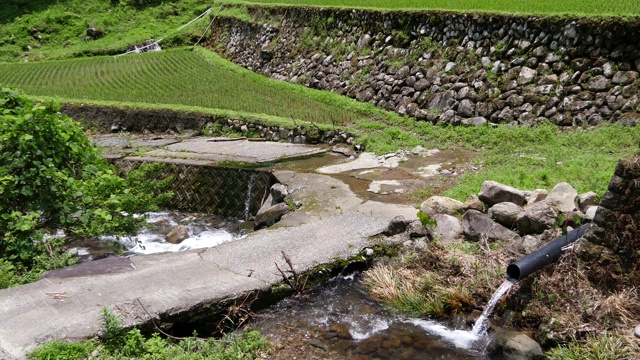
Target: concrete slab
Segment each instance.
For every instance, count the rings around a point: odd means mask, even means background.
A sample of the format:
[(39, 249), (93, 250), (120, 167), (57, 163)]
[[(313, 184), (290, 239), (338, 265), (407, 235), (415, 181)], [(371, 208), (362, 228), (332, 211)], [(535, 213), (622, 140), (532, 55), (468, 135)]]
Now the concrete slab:
[(244, 276), (223, 268), (210, 261), (204, 261), (197, 252), (186, 252), (132, 257), (130, 261), (135, 270), (116, 274), (63, 278), (47, 278), (34, 283), (0, 291), (0, 348), (10, 357), (2, 359), (23, 358), (27, 352), (46, 341), (54, 339), (79, 340), (96, 335), (101, 328), (100, 315), (105, 307), (125, 317), (125, 325), (140, 324), (149, 321), (149, 316), (143, 311), (142, 306), (155, 318), (163, 314), (174, 314), (205, 304), (216, 303), (254, 289), (265, 289), (268, 285), (262, 281)]
[(203, 137), (196, 137), (146, 153), (150, 156), (159, 157), (180, 157), (221, 161), (240, 161), (250, 163), (263, 163), (283, 160), (314, 155), (328, 151), (327, 146), (314, 146), (288, 143), (268, 142), (257, 142), (246, 139), (242, 139), (235, 141), (216, 141), (215, 139)]

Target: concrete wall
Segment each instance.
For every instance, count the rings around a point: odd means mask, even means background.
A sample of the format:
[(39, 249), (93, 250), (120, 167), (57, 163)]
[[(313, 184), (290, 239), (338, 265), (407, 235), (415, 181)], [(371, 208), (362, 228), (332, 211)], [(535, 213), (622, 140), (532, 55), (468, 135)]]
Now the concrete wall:
[(298, 83), (314, 88), (329, 90), (403, 114), (437, 123), (481, 123), (486, 120), (497, 123), (535, 124), (548, 119), (561, 126), (593, 125), (614, 120), (635, 125), (638, 121), (638, 69), (640, 65), (640, 23), (611, 19), (582, 19), (567, 17), (533, 17), (485, 14), (466, 14), (442, 12), (421, 12), (381, 11), (288, 7), (240, 7), (236, 12), (245, 13), (244, 19), (219, 16), (206, 45), (225, 57), (249, 69), (277, 79)]

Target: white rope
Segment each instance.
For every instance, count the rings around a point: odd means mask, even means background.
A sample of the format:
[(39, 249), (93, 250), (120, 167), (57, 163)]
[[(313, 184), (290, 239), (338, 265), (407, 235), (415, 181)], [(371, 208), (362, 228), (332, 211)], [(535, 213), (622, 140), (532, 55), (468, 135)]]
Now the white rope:
[[(133, 50), (128, 51), (122, 54), (116, 55), (117, 56), (121, 56), (130, 54), (139, 53), (150, 51), (160, 51), (162, 50), (159, 43), (165, 39), (162, 38), (147, 45), (140, 47), (135, 46)], [(187, 23), (183, 25), (169, 34), (170, 35), (176, 32), (181, 30), (186, 27), (203, 17), (211, 11), (213, 5), (208, 8), (208, 9), (198, 16)], [(220, 10), (219, 8), (218, 14)]]
[(223, 7), (224, 4), (221, 4), (217, 12), (200, 38), (196, 43), (195, 46), (197, 46), (204, 37), (208, 31), (211, 27), (213, 23), (217, 17)]

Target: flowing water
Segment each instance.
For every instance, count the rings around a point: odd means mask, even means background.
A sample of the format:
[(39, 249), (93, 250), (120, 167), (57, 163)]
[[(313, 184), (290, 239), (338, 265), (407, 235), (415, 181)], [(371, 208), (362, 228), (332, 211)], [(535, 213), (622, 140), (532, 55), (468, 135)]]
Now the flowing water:
[(258, 320), (250, 326), (261, 331), (277, 348), (275, 359), (440, 359), (488, 359), (483, 354), (485, 343), (481, 337), (473, 335), (465, 322), (444, 324), (433, 321), (404, 317), (390, 313), (369, 297), (357, 276), (337, 277), (300, 298), (288, 298), (259, 314)]
[(245, 198), (244, 221), (248, 221), (251, 215), (250, 210), (250, 208), (252, 200), (253, 193), (253, 189), (257, 175), (256, 173), (252, 173), (252, 174), (248, 183), (246, 196), (245, 197)]
[(476, 321), (473, 327), (472, 332), (473, 335), (478, 336), (484, 335), (486, 333), (488, 320), (494, 309), (499, 300), (509, 291), (516, 282), (516, 280), (509, 278), (506, 279), (495, 292), (481, 315)]
[[(126, 254), (148, 254), (164, 252), (172, 252), (211, 247), (241, 238), (242, 234), (237, 230), (240, 221), (222, 218), (218, 216), (205, 214), (192, 214), (176, 212), (147, 212), (147, 222), (149, 226), (140, 230), (138, 235), (121, 237), (105, 236), (98, 239), (84, 239), (70, 244), (77, 249), (79, 255), (87, 260), (96, 259), (113, 252), (113, 242), (119, 243), (124, 246)], [(166, 235), (178, 225), (185, 225), (190, 236), (179, 244), (173, 244), (166, 241)]]

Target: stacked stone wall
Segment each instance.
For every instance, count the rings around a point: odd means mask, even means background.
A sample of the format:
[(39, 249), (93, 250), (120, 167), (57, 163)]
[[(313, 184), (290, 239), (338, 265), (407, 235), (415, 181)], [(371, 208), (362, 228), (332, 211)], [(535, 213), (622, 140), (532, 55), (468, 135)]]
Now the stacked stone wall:
[(561, 126), (585, 126), (617, 121), (631, 126), (638, 123), (640, 50), (640, 23), (621, 19), (519, 16), (441, 12), (413, 12), (281, 7), (242, 6), (251, 20), (220, 16), (206, 45), (225, 57), (249, 69), (277, 79), (335, 92), (405, 115), (438, 123), (466, 124), (503, 123), (534, 124), (549, 120)]
[(588, 268), (590, 280), (606, 288), (613, 288), (619, 290), (626, 286), (637, 286), (640, 282), (640, 155), (633, 157), (620, 160), (607, 190), (600, 203), (599, 208), (594, 219), (594, 225), (586, 238), (594, 245), (584, 248), (583, 255), (586, 259), (599, 265)]

